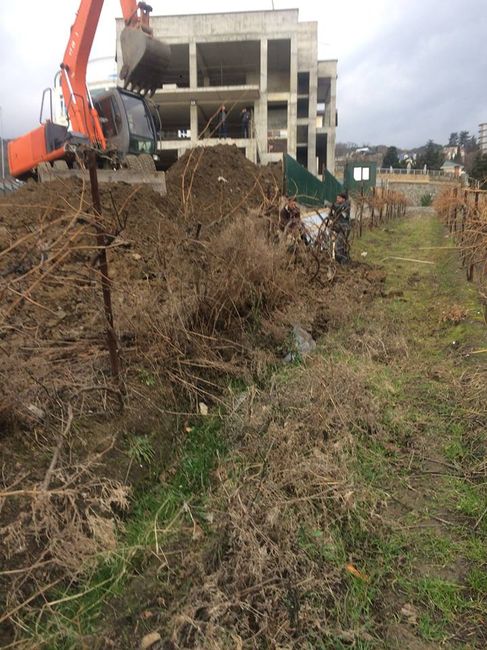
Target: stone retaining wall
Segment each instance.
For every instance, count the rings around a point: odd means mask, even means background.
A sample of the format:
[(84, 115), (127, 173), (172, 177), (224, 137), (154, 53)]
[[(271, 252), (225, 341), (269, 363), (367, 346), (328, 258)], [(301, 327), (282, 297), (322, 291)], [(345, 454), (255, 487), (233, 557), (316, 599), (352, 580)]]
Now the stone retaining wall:
[(413, 206), (421, 206), (421, 199), (424, 195), (429, 194), (434, 198), (448, 188), (459, 185), (454, 181), (450, 182), (438, 181), (437, 182), (428, 180), (424, 182), (420, 182), (416, 181), (412, 182), (396, 181), (385, 181), (378, 179), (377, 183), (378, 187), (382, 186), (395, 191), (404, 193)]

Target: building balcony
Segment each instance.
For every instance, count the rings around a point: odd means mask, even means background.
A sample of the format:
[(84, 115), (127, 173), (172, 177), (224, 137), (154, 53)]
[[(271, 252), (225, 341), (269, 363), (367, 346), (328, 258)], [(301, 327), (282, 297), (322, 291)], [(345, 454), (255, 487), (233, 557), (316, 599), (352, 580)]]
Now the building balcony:
[(158, 150), (167, 150), (185, 148), (192, 146), (214, 146), (220, 144), (236, 145), (239, 149), (256, 148), (256, 142), (255, 138), (244, 138), (236, 136), (223, 138), (212, 136), (214, 137), (203, 138), (199, 138), (195, 143), (188, 139), (176, 138), (172, 140), (164, 139), (160, 139), (158, 142)]
[(207, 102), (214, 101), (218, 102), (245, 101), (251, 102), (260, 98), (260, 87), (257, 85), (242, 85), (240, 86), (213, 86), (190, 88), (168, 87), (157, 91), (155, 95), (156, 100), (162, 103), (176, 103), (196, 101), (203, 101)]
[(158, 140), (163, 141), (177, 141), (186, 142), (191, 140), (191, 130), (185, 126), (177, 127), (176, 128), (172, 127), (171, 129), (165, 129), (158, 132)]

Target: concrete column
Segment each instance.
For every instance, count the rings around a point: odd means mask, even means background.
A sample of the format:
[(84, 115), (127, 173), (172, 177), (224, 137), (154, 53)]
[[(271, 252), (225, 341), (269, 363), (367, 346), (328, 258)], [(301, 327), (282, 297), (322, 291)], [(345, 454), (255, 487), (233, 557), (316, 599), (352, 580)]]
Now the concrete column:
[[(190, 41), (189, 46), (189, 56), (190, 78), (190, 88), (197, 89), (197, 50), (195, 41)], [(192, 145), (196, 144), (198, 140), (198, 108), (196, 101), (192, 101), (190, 107), (190, 118), (191, 140)]]
[(336, 136), (336, 130), (331, 128), (328, 132), (327, 143), (327, 157), (326, 166), (328, 171), (334, 175), (335, 173), (335, 158)]
[(337, 78), (334, 74), (331, 78), (330, 91), (330, 109), (329, 113), (330, 119), (330, 131), (328, 132), (327, 145), (327, 168), (333, 175), (335, 172), (335, 157), (336, 135), (336, 106)]
[(298, 82), (297, 78), (298, 74), (298, 45), (296, 35), (291, 36), (291, 50), (290, 73), (290, 89), (288, 107), (288, 152), (292, 157), (296, 158), (297, 140), (297, 96)]
[(317, 102), (317, 96), (316, 85), (312, 91), (310, 88), (309, 105), (308, 139), (308, 171), (316, 176), (317, 173), (316, 144), (316, 124)]
[(267, 136), (268, 130), (267, 108), (268, 100), (268, 40), (263, 38), (260, 42), (260, 72), (259, 87), (260, 89), (259, 98), (254, 104), (254, 128), (258, 154), (263, 157), (268, 151), (268, 140)]
[(195, 41), (190, 41), (189, 46), (189, 56), (190, 78), (190, 88), (197, 88), (197, 50)]
[(316, 125), (317, 103), (317, 90), (318, 76), (317, 53), (317, 43), (312, 52), (312, 64), (310, 68), (309, 112), (308, 129), (308, 168), (309, 172), (315, 175), (318, 173), (317, 167), (316, 148)]
[(196, 101), (192, 100), (190, 107), (190, 120), (191, 138), (191, 142), (194, 146), (198, 141), (198, 107)]
[(260, 87), (261, 93), (267, 93), (268, 87), (268, 39), (262, 39), (260, 45)]
[(333, 75), (330, 80), (330, 93), (329, 114), (328, 112), (329, 119), (329, 123), (327, 126), (334, 128), (336, 127), (336, 107), (337, 103), (336, 100), (337, 78)]

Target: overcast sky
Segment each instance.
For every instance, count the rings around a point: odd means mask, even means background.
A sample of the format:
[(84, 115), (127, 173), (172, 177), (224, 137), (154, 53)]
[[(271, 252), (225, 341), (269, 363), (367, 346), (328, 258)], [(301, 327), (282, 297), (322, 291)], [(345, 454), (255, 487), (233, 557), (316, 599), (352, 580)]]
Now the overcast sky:
[[(316, 20), (319, 24), (319, 58), (338, 58), (338, 98), (339, 122), (337, 140), (408, 147), (421, 146), (429, 137), (443, 144), (451, 131), (467, 130), (477, 135), (479, 122), (487, 121), (487, 56), (484, 48), (487, 31), (487, 0), (325, 0), (274, 0), (275, 9), (299, 7), (301, 20)], [(0, 106), (2, 110), (4, 137), (13, 137), (37, 126), (42, 90), (50, 85), (61, 61), (79, 0), (23, 0), (15, 2), (0, 0)], [(179, 0), (175, 12), (171, 9), (174, 5), (163, 0), (152, 0), (155, 14), (234, 11), (272, 8), (272, 1)], [(92, 53), (93, 57), (111, 56), (115, 49), (115, 17), (121, 14), (119, 0), (106, 0)]]

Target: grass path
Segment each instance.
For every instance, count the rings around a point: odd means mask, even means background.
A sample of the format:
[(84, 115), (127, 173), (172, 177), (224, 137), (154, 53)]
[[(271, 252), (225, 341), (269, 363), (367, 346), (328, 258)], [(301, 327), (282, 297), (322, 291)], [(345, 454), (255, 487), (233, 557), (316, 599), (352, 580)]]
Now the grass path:
[[(487, 546), (485, 440), (487, 419), (485, 405), (486, 359), (468, 355), (473, 350), (485, 347), (486, 330), (483, 324), (475, 287), (465, 282), (457, 257), (435, 216), (427, 212), (371, 233), (355, 244), (356, 253), (365, 251), (370, 262), (382, 261), (387, 274), (384, 296), (373, 304), (361, 338), (375, 340), (368, 364), (374, 391), (384, 399), (387, 406), (382, 415), (389, 432), (388, 439), (363, 441), (358, 462), (362, 480), (384, 495), (386, 505), (382, 513), (388, 533), (379, 535), (376, 552), (362, 558), (374, 577), (367, 590), (375, 592), (375, 614), (371, 614), (370, 627), (377, 632), (377, 621), (381, 621), (381, 648), (481, 648), (487, 646)], [(386, 353), (391, 347), (391, 337), (404, 345), (402, 353)], [(349, 332), (343, 331), (338, 335), (342, 342), (356, 333), (356, 322)], [(375, 352), (381, 330), (384, 335), (384, 354)], [(423, 264), (392, 259), (400, 257), (423, 260), (434, 264)], [(377, 647), (377, 637), (370, 646)]]

